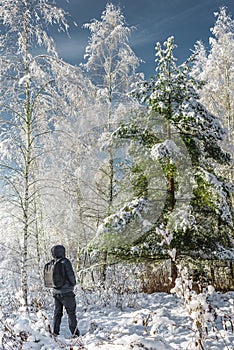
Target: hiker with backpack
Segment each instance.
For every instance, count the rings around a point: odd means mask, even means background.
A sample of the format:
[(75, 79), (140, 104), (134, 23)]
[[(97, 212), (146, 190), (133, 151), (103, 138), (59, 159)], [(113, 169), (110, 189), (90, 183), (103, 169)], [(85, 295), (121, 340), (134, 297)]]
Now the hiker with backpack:
[(73, 268), (71, 262), (66, 257), (65, 247), (62, 245), (54, 245), (51, 249), (53, 260), (46, 264), (44, 268), (44, 279), (46, 287), (53, 287), (54, 307), (53, 328), (53, 332), (54, 336), (59, 335), (62, 316), (63, 316), (63, 308), (65, 308), (68, 315), (69, 328), (71, 332), (74, 337), (80, 335), (79, 331), (77, 327), (76, 310), (76, 304), (75, 295), (73, 291), (76, 284), (76, 280)]

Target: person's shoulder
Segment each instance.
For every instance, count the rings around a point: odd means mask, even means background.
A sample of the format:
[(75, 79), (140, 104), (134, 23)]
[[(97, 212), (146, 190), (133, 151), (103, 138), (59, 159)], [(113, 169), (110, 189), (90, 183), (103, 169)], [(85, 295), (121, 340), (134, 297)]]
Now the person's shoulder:
[(71, 264), (71, 261), (67, 258), (66, 257), (61, 259), (61, 263), (66, 264)]

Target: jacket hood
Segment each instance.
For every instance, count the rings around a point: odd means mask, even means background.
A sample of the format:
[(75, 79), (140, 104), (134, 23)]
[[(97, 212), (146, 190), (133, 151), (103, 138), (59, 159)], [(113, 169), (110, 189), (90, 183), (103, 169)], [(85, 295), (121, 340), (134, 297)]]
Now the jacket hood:
[(62, 245), (56, 245), (52, 247), (51, 250), (51, 251), (53, 258), (57, 259), (60, 258), (65, 258), (66, 250), (65, 252), (65, 247)]

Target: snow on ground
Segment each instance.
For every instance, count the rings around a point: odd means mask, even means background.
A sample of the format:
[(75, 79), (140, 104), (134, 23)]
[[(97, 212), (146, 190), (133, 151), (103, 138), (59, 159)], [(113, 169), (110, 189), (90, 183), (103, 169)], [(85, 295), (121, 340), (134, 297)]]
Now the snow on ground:
[[(70, 349), (77, 350), (81, 349), (92, 350), (171, 350), (176, 349), (180, 350), (195, 349), (195, 335), (191, 328), (191, 322), (180, 299), (174, 295), (165, 293), (145, 294), (134, 295), (134, 307), (123, 306), (122, 310), (111, 304), (110, 300), (107, 300), (107, 306), (99, 306), (95, 298), (89, 297), (89, 303), (84, 302), (84, 293), (77, 293), (77, 309), (78, 323), (81, 335), (78, 339), (70, 339), (66, 314), (64, 314), (61, 327), (61, 335), (57, 338), (53, 338), (48, 331), (48, 322), (51, 323), (52, 317), (52, 309), (46, 311), (49, 320), (47, 320), (44, 311), (39, 311), (36, 318), (34, 313), (30, 318), (23, 315), (17, 317), (11, 314), (2, 322), (17, 334), (17, 339), (24, 339), (25, 333), (27, 340), (23, 342), (22, 350), (36, 349), (49, 350)], [(234, 317), (234, 292), (229, 292), (225, 294), (215, 293), (210, 298), (210, 304), (215, 317), (214, 323), (209, 325), (208, 335), (206, 333), (205, 349), (214, 350), (234, 350), (234, 335), (233, 331)], [(1, 349), (20, 349), (20, 345), (13, 347), (16, 338), (9, 332), (3, 336), (3, 329), (1, 335), (3, 347)]]

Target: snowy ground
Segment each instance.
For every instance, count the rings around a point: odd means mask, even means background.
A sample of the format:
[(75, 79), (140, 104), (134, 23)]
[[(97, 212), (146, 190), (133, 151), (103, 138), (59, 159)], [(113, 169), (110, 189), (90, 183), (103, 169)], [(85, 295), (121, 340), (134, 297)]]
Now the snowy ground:
[[(36, 349), (49, 350), (62, 349), (113, 350), (173, 350), (198, 349), (195, 345), (195, 334), (192, 329), (190, 320), (180, 299), (174, 295), (165, 293), (145, 294), (136, 295), (128, 298), (127, 302), (135, 307), (123, 305), (123, 310), (112, 305), (108, 299), (108, 306), (99, 306), (96, 298), (89, 296), (89, 302), (84, 302), (84, 295), (77, 293), (77, 313), (81, 335), (78, 339), (69, 339), (69, 334), (66, 314), (63, 318), (60, 336), (55, 340), (46, 329), (51, 321), (50, 311), (46, 311), (49, 316), (49, 322), (44, 316), (44, 311), (38, 313), (36, 318), (34, 313), (30, 318), (23, 315), (19, 316), (9, 315), (2, 323), (9, 326), (10, 332), (1, 332), (2, 344), (1, 349), (21, 349), (20, 340), (15, 347), (12, 345), (17, 343), (17, 339), (21, 339), (22, 349)], [(205, 342), (205, 349), (214, 350), (234, 350), (234, 292), (229, 292), (225, 294), (214, 293), (210, 300), (215, 318), (213, 324), (208, 324), (209, 329)]]

